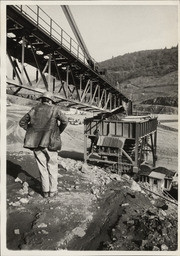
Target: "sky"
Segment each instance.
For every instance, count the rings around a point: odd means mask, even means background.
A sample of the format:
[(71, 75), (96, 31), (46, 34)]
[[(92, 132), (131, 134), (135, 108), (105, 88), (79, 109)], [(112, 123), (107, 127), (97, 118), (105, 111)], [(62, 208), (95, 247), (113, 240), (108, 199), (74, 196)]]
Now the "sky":
[[(89, 51), (91, 56), (98, 62), (127, 53), (129, 53), (142, 50), (170, 48), (177, 45), (178, 41), (178, 7), (175, 5), (118, 5), (120, 4), (112, 5), (71, 5), (69, 6), (79, 29)], [(51, 16), (70, 36), (74, 38), (73, 33), (60, 6), (61, 5), (51, 6), (53, 5), (48, 6), (42, 5), (41, 8)]]

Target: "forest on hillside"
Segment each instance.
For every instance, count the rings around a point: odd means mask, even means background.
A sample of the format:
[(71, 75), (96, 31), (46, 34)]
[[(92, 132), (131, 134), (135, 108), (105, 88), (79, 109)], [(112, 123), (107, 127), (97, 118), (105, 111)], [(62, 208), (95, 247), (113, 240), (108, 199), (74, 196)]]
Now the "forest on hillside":
[(120, 83), (126, 80), (142, 76), (152, 76), (159, 77), (178, 70), (178, 46), (169, 49), (149, 50), (141, 51), (132, 53), (128, 53), (121, 56), (113, 57), (110, 59), (99, 63), (100, 67), (105, 70), (107, 75), (113, 76), (114, 79)]

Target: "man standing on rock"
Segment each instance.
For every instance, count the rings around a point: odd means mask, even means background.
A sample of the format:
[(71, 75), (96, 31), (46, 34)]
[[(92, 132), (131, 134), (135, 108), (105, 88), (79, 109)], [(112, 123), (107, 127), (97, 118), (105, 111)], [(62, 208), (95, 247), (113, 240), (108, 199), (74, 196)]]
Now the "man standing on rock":
[(57, 159), (58, 155), (57, 151), (61, 149), (61, 140), (60, 135), (66, 127), (68, 122), (66, 117), (60, 110), (59, 106), (55, 106), (52, 94), (49, 92), (45, 92), (40, 98), (41, 102), (34, 107), (26, 114), (22, 118), (18, 124), (26, 131), (24, 142), (24, 147), (33, 150), (34, 154), (39, 169), (42, 185), (42, 189), (43, 195), (46, 199), (48, 196), (52, 197), (57, 194), (57, 187), (58, 165)]

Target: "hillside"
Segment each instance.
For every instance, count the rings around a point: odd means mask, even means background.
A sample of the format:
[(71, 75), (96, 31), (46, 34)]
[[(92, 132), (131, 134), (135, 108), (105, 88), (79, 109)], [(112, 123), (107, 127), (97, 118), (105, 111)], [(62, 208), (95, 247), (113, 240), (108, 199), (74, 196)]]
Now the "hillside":
[[(100, 63), (101, 68), (105, 69), (107, 76), (111, 76), (117, 81), (117, 85), (123, 94), (132, 100), (136, 104), (145, 103), (151, 104), (152, 101), (153, 104), (167, 106), (177, 107), (178, 83), (178, 47), (173, 47), (170, 49), (152, 50), (142, 51), (131, 53), (126, 54), (122, 56), (118, 56)], [(164, 98), (168, 98), (165, 101)]]
[[(123, 94), (133, 102), (133, 110), (134, 112), (162, 114), (177, 114), (178, 110), (178, 47), (173, 47), (170, 49), (150, 50), (128, 53), (122, 56), (118, 56), (100, 63), (100, 70), (102, 70), (106, 78), (109, 77), (114, 79), (118, 88)], [(38, 98), (35, 93), (25, 89), (21, 89), (20, 93), (22, 97), (33, 99)], [(8, 94), (14, 94), (14, 86), (8, 85), (7, 90)], [(40, 90), (45, 87), (40, 79), (38, 87)], [(36, 81), (32, 81), (32, 86), (36, 86)], [(59, 91), (59, 87), (55, 88), (55, 93)]]

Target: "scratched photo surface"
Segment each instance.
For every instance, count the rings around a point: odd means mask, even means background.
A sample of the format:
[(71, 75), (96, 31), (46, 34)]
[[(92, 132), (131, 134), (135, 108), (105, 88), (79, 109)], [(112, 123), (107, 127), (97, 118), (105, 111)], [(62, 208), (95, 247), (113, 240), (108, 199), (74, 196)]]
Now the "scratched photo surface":
[(178, 255), (178, 86), (178, 19), (179, 3), (175, 1), (161, 1), (157, 4), (149, 1), (105, 1), (52, 1), (8, 2), (2, 1), (1, 7), (2, 49), (1, 73), (3, 86), (1, 91), (2, 121), (2, 171), (2, 219), (2, 255), (64, 255), (133, 255), (136, 251), (137, 255), (157, 255), (161, 253)]

